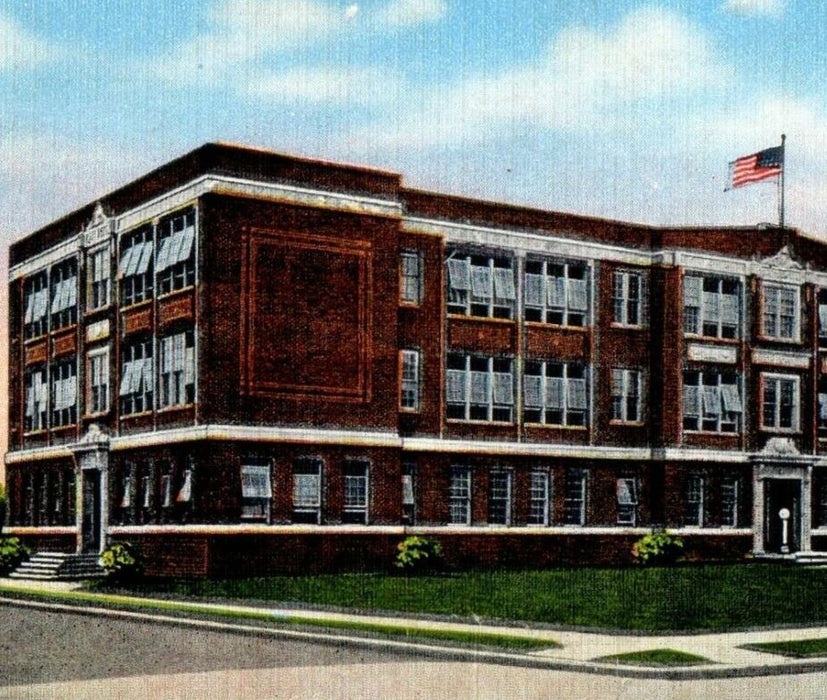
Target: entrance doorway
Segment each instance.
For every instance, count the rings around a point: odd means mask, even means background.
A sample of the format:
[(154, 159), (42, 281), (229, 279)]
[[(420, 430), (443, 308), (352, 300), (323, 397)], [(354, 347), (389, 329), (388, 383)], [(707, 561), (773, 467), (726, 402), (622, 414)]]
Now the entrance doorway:
[(784, 553), (796, 552), (800, 549), (801, 529), (801, 481), (797, 479), (780, 479), (775, 478), (765, 480), (764, 534), (765, 538), (764, 547), (765, 552)]
[(101, 472), (97, 469), (87, 469), (82, 471), (82, 549), (82, 553), (99, 553), (101, 544)]

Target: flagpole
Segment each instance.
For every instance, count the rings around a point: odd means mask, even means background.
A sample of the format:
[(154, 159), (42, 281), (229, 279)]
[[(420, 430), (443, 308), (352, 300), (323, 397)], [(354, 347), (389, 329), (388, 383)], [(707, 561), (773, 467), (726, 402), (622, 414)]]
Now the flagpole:
[(779, 224), (781, 229), (784, 229), (785, 223), (785, 168), (786, 170), (785, 146), (786, 134), (781, 134), (781, 169), (779, 181)]

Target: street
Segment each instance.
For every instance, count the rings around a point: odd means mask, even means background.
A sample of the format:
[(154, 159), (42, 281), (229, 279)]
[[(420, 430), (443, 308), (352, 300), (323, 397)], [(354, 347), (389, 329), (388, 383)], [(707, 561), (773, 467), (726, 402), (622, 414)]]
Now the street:
[(5, 698), (321, 698), (611, 698), (707, 698), (823, 698), (827, 693), (827, 674), (803, 674), (744, 679), (679, 682), (625, 679), (608, 676), (436, 660), (344, 646), (305, 643), (213, 631), (202, 631), (118, 619), (4, 606), (0, 608), (0, 697)]

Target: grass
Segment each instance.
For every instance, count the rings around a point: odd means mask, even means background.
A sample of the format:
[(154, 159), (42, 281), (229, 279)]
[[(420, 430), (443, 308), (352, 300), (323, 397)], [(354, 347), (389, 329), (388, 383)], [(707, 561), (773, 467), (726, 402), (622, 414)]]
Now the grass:
[(809, 626), (827, 622), (827, 570), (793, 567), (781, 564), (744, 563), (740, 564), (637, 568), (579, 568), (538, 571), (490, 571), (416, 577), (370, 573), (259, 578), (231, 580), (187, 580), (148, 582), (132, 587), (129, 593), (217, 599), (272, 601), (356, 609), (514, 620), (561, 625), (651, 631), (678, 631), (728, 629), (798, 624)]
[(660, 648), (600, 657), (597, 661), (602, 661), (633, 665), (678, 666), (696, 665), (712, 662), (708, 659), (698, 655), (667, 648)]
[(764, 643), (758, 643), (746, 645), (742, 648), (758, 651), (800, 658), (827, 656), (827, 638), (819, 638), (815, 639), (798, 640)]
[(106, 605), (120, 609), (162, 613), (180, 613), (214, 618), (251, 621), (273, 625), (284, 625), (370, 633), (399, 638), (436, 640), (466, 645), (494, 647), (527, 651), (560, 647), (558, 643), (552, 640), (526, 636), (441, 628), (415, 627), (400, 624), (367, 622), (333, 619), (323, 619), (298, 615), (276, 615), (267, 611), (218, 608), (180, 601), (143, 599), (122, 595), (83, 591), (47, 591), (14, 586), (0, 586), (0, 592), (72, 603)]

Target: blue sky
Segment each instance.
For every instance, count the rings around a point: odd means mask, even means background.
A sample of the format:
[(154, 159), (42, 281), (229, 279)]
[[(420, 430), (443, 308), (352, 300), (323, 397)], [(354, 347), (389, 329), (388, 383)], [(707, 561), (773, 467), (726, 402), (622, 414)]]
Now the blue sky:
[(777, 220), (777, 189), (768, 182), (724, 194), (728, 160), (777, 144), (787, 133), (787, 222), (811, 234), (827, 237), (827, 54), (823, 4), (814, 0), (685, 0), (681, 2), (423, 0), (176, 0), (115, 3), (72, 0), (56, 3), (0, 0), (0, 243), (4, 244), (209, 140), (230, 141), (320, 158), (367, 164), (401, 172), (410, 186), (652, 224), (747, 224)]

